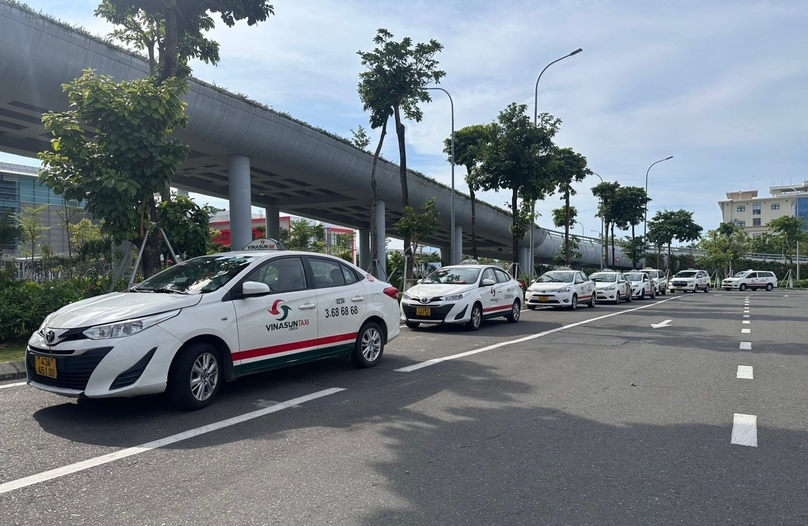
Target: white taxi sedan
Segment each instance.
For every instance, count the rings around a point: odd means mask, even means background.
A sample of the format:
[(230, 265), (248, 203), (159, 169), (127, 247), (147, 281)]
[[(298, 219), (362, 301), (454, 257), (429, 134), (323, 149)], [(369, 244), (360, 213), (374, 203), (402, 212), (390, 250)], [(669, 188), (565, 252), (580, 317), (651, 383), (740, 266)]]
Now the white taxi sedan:
[(126, 397), (168, 392), (173, 403), (185, 409), (199, 409), (211, 403), (223, 382), (248, 374), (329, 357), (349, 355), (357, 367), (373, 367), (381, 360), (385, 344), (399, 335), (398, 290), (343, 260), (323, 254), (287, 251), (238, 251), (194, 258), (166, 269), (126, 291), (108, 294), (75, 302), (47, 316), (39, 330), (30, 337), (26, 352), (27, 384), (63, 396), (93, 398)]
[(407, 327), (415, 330), (422, 324), (465, 324), (469, 330), (479, 330), (482, 320), (502, 316), (512, 323), (517, 323), (520, 317), (522, 304), (522, 291), (519, 283), (499, 267), (489, 265), (471, 264), (462, 264), (442, 267), (429, 275), (403, 294), (401, 304), (401, 315)]
[(647, 296), (655, 300), (657, 289), (654, 282), (646, 272), (638, 271), (625, 272), (624, 275), (631, 285), (632, 293), (633, 298), (643, 299)]
[(538, 306), (568, 307), (575, 310), (580, 302), (584, 302), (590, 307), (595, 307), (595, 284), (584, 272), (572, 270), (555, 270), (544, 273), (529, 286), (525, 294), (525, 302), (529, 309), (534, 309)]
[(611, 271), (601, 271), (591, 274), (590, 278), (595, 284), (597, 301), (612, 302), (610, 303), (619, 304), (620, 300), (631, 302), (632, 298), (632, 291), (631, 284), (624, 276), (621, 272)]

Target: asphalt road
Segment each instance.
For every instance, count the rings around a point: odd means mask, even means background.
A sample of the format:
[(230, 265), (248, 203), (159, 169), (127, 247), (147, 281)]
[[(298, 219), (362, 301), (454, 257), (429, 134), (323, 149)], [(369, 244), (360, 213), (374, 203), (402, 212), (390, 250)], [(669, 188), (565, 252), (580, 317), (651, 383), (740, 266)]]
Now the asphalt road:
[(202, 411), (185, 414), (171, 409), (162, 395), (145, 399), (77, 402), (13, 383), (0, 384), (0, 525), (119, 524), (313, 525), (676, 524), (808, 524), (808, 417), (805, 410), (808, 369), (807, 330), (808, 294), (789, 290), (672, 295), (617, 306), (599, 305), (594, 309), (525, 311), (519, 324), (490, 320), (476, 333), (449, 326), (403, 331), (388, 347), (379, 368), (359, 371), (344, 360), (327, 361), (245, 378), (227, 385), (217, 403)]

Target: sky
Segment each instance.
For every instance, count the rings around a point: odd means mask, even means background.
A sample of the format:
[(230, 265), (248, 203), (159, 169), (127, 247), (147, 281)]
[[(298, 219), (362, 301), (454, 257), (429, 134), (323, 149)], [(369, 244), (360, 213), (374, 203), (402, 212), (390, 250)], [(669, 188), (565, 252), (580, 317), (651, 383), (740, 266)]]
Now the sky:
[[(589, 168), (606, 180), (643, 188), (650, 164), (672, 155), (673, 159), (656, 164), (648, 172), (649, 220), (657, 211), (687, 209), (705, 231), (716, 228), (722, 219), (717, 203), (730, 191), (754, 189), (767, 196), (769, 186), (801, 183), (808, 178), (808, 31), (808, 5), (805, 1), (699, 0), (503, 0), (494, 2), (474, 0), (393, 1), (389, 0), (274, 0), (275, 15), (255, 27), (240, 23), (230, 29), (220, 21), (209, 36), (221, 43), (219, 65), (192, 64), (194, 76), (253, 99), (310, 124), (347, 138), (361, 125), (370, 132), (373, 148), (377, 139), (356, 91), (362, 68), (357, 51), (371, 51), (377, 28), (387, 28), (396, 38), (411, 37), (415, 43), (437, 39), (445, 48), (436, 57), (446, 74), (439, 84), (453, 97), (455, 128), (491, 122), (510, 102), (525, 104), (532, 116), (536, 81), (544, 66), (580, 47), (583, 52), (551, 65), (539, 79), (537, 111), (550, 113), (563, 121), (555, 142), (586, 156)], [(432, 103), (422, 104), (423, 121), (406, 123), (408, 167), (451, 186), (451, 169), (443, 150), (443, 140), (451, 135), (451, 107), (445, 94), (434, 90)], [(92, 15), (98, 0), (28, 0), (30, 7), (104, 36), (112, 27)], [(589, 190), (601, 181), (594, 175), (577, 185), (572, 203), (579, 211), (575, 234), (598, 236), (597, 200)], [(563, 205), (557, 194), (537, 203), (538, 225), (552, 228), (551, 211)], [(478, 193), (481, 200), (505, 208), (509, 191)], [(382, 156), (394, 162), (399, 158), (395, 140), (388, 138)], [(464, 167), (455, 168), (455, 188), (467, 194)], [(0, 153), (0, 160), (36, 165), (37, 161)], [(196, 197), (200, 201), (227, 208), (226, 201)]]

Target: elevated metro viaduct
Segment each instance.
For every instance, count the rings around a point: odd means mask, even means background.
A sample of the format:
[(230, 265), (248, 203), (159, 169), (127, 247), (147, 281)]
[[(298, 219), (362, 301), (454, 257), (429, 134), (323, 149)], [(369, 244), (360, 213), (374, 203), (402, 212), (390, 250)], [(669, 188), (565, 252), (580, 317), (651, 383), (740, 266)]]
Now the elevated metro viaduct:
[[(251, 239), (251, 206), (266, 208), (268, 236), (279, 236), (279, 210), (360, 230), (359, 263), (365, 269), (370, 265), (369, 222), (375, 221), (379, 229), (379, 254), (384, 254), (384, 237), (400, 237), (393, 226), (402, 214), (398, 166), (381, 159), (378, 166), (378, 205), (376, 217), (370, 218), (369, 178), (372, 155), (334, 137), (252, 102), (192, 78), (186, 100), (190, 123), (178, 136), (191, 147), (190, 157), (180, 168), (172, 186), (230, 201), (232, 246), (245, 246)], [(119, 80), (140, 78), (148, 74), (148, 65), (143, 58), (42, 16), (4, 2), (0, 5), (0, 150), (29, 157), (48, 148), (50, 136), (41, 124), (42, 112), (67, 110), (68, 102), (61, 88), (88, 67)], [(412, 172), (409, 179), (410, 204), (416, 208), (436, 196), (440, 219), (437, 232), (423, 242), (440, 248), (443, 262), (455, 262), (471, 250), (471, 199), (455, 191), (456, 232), (450, 232), (450, 188)], [(511, 260), (510, 213), (480, 202), (476, 211), (476, 234), (480, 256)], [(533, 250), (538, 261), (550, 262), (562, 243), (560, 237), (536, 226)], [(582, 262), (595, 266), (600, 264), (601, 247), (598, 240), (581, 241)], [(529, 268), (528, 235), (520, 244), (519, 262), (522, 269)], [(456, 254), (450, 254), (450, 235), (456, 236)]]

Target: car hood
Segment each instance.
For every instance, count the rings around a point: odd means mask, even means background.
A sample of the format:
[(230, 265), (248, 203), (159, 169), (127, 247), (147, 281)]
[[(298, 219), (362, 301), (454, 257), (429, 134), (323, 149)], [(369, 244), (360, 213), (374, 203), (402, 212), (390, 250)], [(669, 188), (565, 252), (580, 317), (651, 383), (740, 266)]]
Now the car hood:
[(745, 278), (739, 278), (729, 277), (731, 278), (726, 278), (722, 281), (727, 282), (736, 282), (740, 281)]
[(534, 291), (552, 291), (556, 290), (573, 285), (572, 283), (561, 283), (548, 282), (544, 283), (534, 283), (529, 286), (527, 290)]
[(462, 285), (444, 284), (419, 284), (409, 288), (406, 292), (411, 296), (419, 297), (429, 297), (429, 298), (461, 293), (475, 289), (477, 285), (460, 284)]
[(188, 307), (198, 304), (202, 298), (201, 294), (189, 295), (162, 293), (132, 293), (116, 292), (78, 301), (66, 306), (53, 313), (48, 321), (48, 327), (66, 329), (92, 326), (135, 318)]
[(695, 281), (696, 278), (694, 277), (677, 277), (675, 276), (671, 279), (673, 280), (684, 281)]
[(603, 289), (612, 287), (617, 285), (617, 282), (594, 282), (596, 289)]

